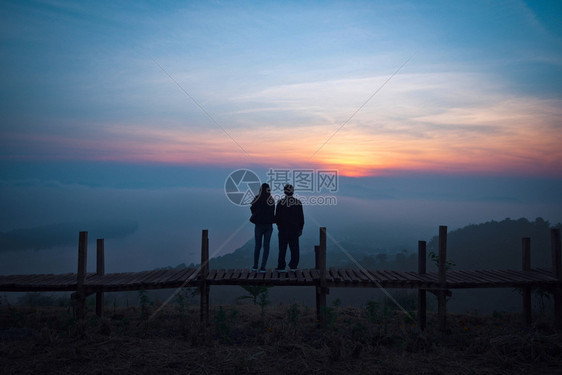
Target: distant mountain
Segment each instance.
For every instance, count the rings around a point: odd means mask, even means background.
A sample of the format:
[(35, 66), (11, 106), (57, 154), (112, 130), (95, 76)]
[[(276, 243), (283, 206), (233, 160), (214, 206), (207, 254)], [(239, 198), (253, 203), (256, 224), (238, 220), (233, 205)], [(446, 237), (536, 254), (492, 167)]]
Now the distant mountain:
[[(533, 222), (523, 218), (518, 220), (506, 219), (500, 222), (493, 221), (465, 227), (448, 233), (448, 259), (456, 264), (452, 269), (521, 269), (521, 237), (531, 237), (532, 266), (550, 267), (550, 224), (539, 217)], [(328, 239), (327, 260), (328, 267), (355, 268), (357, 263), (368, 269), (417, 270), (417, 253), (405, 250), (395, 251), (374, 248), (370, 243), (364, 243), (359, 240), (332, 243)], [(521, 311), (521, 296), (516, 288), (492, 289), (455, 289), (446, 308), (451, 312), (491, 313), (495, 311)], [(386, 298), (386, 292), (390, 294), (403, 305), (415, 307), (417, 295), (415, 290), (388, 289), (383, 293), (376, 288), (331, 288), (328, 297), (329, 305), (339, 301), (345, 306), (364, 306), (367, 301), (374, 300), (396, 306)], [(211, 259), (210, 265), (211, 269), (237, 269), (250, 267), (253, 262), (253, 251), (254, 243), (252, 239), (232, 253)], [(269, 292), (269, 297), (273, 304), (296, 302), (306, 306), (314, 306), (314, 287), (273, 287)], [(211, 293), (211, 305), (239, 303), (238, 297), (248, 294), (240, 286), (214, 286)], [(314, 254), (312, 250), (317, 242), (315, 238), (305, 238), (301, 240), (302, 250), (300, 267), (305, 268), (314, 267)], [(268, 267), (273, 269), (276, 265), (278, 252), (276, 235), (272, 239)], [(533, 294), (534, 311), (543, 311), (545, 302), (541, 294)], [(437, 251), (438, 237), (434, 236), (428, 243), (428, 251)], [(170, 291), (151, 291), (161, 300), (168, 298)], [(435, 295), (428, 294), (428, 307), (435, 310), (436, 304)], [(437, 271), (434, 262), (428, 260), (428, 271)], [(126, 298), (136, 299), (138, 294), (130, 291)], [(180, 264), (175, 268), (185, 268), (186, 264)], [(194, 263), (187, 267), (196, 267)], [(560, 228), (561, 224), (554, 226)]]
[[(531, 237), (531, 257), (532, 267), (551, 267), (550, 223), (538, 217), (533, 223), (525, 218), (514, 220), (508, 218), (500, 222), (493, 221), (465, 227), (448, 233), (447, 259), (455, 264), (454, 269), (521, 269), (521, 237)], [(335, 245), (328, 240), (327, 251), (327, 267), (355, 268), (357, 263), (368, 269), (385, 269), (417, 271), (417, 253), (405, 250), (397, 252), (384, 249), (376, 249), (369, 243), (341, 241)], [(210, 267), (216, 269), (250, 268), (253, 263), (254, 240), (252, 239), (232, 253), (210, 259)], [(303, 238), (301, 242), (301, 260), (299, 266), (304, 269), (314, 267), (314, 254), (311, 250), (317, 242), (310, 238)], [(276, 236), (272, 236), (268, 267), (273, 269), (277, 264), (278, 248)], [(427, 244), (428, 254), (432, 251), (438, 254), (438, 236), (434, 236)], [(436, 271), (436, 263), (428, 261), (428, 271)], [(553, 227), (562, 228), (560, 223)], [(287, 261), (290, 255), (288, 250)]]
[[(508, 218), (500, 222), (492, 221), (481, 224), (468, 226), (448, 233), (447, 246), (447, 259), (455, 263), (455, 269), (473, 270), (478, 269), (520, 269), (522, 265), (522, 237), (531, 237), (531, 267), (551, 267), (551, 251), (550, 232), (551, 226), (549, 222), (538, 217), (533, 223), (524, 218), (513, 220)], [(438, 236), (434, 236), (428, 244), (428, 251), (438, 252)], [(552, 227), (562, 228), (560, 223)]]

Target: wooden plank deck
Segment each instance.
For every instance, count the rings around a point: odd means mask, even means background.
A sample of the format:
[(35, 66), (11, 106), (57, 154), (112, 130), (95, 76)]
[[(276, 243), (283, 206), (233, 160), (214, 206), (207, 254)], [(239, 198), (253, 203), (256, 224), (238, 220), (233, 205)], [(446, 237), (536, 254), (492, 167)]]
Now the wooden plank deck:
[[(200, 280), (199, 269), (192, 268), (180, 270), (162, 270), (105, 274), (101, 275), (90, 273), (86, 274), (85, 287), (88, 292), (101, 292), (149, 289), (163, 289), (198, 286)], [(529, 271), (511, 270), (478, 270), (474, 271), (458, 270), (447, 271), (445, 289), (473, 288), (507, 288), (530, 287), (547, 287), (562, 286), (560, 282), (552, 276), (552, 271), (547, 269), (533, 269)], [(422, 289), (437, 289), (443, 287), (439, 284), (437, 273), (427, 273), (422, 275), (412, 272), (401, 272), (389, 270), (370, 271), (354, 269), (340, 269), (330, 268), (326, 274), (327, 287), (375, 287), (380, 286), (387, 288)], [(269, 269), (265, 273), (253, 272), (247, 269), (210, 270), (207, 279), (208, 285), (257, 285), (280, 286), (316, 286), (319, 282), (319, 272), (315, 269), (303, 269), (298, 271), (282, 273)], [(0, 291), (75, 291), (77, 286), (75, 273), (56, 274), (0, 275)]]

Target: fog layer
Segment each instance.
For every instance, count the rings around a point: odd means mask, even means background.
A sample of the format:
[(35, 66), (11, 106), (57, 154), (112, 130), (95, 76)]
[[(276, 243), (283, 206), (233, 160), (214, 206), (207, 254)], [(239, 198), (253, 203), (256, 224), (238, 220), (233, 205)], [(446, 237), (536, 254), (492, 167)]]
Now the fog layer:
[[(94, 270), (95, 240), (99, 235), (105, 238), (106, 272), (143, 270), (199, 261), (201, 229), (209, 229), (211, 256), (217, 256), (232, 252), (253, 238), (253, 226), (249, 221), (249, 208), (233, 205), (224, 193), (224, 182), (229, 173), (221, 170), (186, 170), (178, 177), (181, 168), (160, 169), (153, 167), (135, 171), (135, 188), (127, 183), (128, 178), (117, 170), (106, 171), (98, 166), (80, 174), (77, 169), (68, 174), (51, 172), (13, 171), (6, 169), (0, 184), (0, 239), (15, 233), (33, 233), (33, 245), (17, 244), (17, 236), (9, 242), (0, 242), (0, 273), (75, 272), (79, 229), (89, 231), (89, 270)], [(369, 251), (415, 251), (418, 240), (428, 240), (437, 233), (439, 225), (448, 225), (450, 229), (491, 220), (525, 217), (531, 219), (541, 217), (553, 223), (562, 221), (562, 200), (557, 192), (562, 191), (562, 184), (559, 180), (412, 176), (356, 179), (340, 178), (338, 191), (331, 194), (338, 199), (334, 205), (304, 207), (305, 219), (304, 242), (317, 243), (318, 227), (326, 226), (332, 240), (362, 245)], [(275, 230), (271, 241), (276, 241), (277, 235)]]

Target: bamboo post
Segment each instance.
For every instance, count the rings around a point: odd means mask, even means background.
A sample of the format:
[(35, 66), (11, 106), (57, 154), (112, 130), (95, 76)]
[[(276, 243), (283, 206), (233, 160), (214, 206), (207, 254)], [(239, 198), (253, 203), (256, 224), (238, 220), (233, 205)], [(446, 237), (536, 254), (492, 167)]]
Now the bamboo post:
[[(418, 289), (418, 308), (417, 315), (418, 325), (422, 331), (426, 329), (426, 310), (427, 306), (426, 291), (425, 289)], [(426, 241), (418, 241), (418, 274), (422, 275), (426, 273)]]
[(84, 284), (86, 275), (87, 265), (87, 248), (88, 232), (83, 231), (79, 233), (78, 259), (77, 280), (77, 287), (76, 291), (77, 303), (76, 315), (79, 320), (85, 318), (85, 298), (86, 300)]
[(551, 239), (552, 263), (553, 276), (559, 281), (558, 286), (554, 288), (553, 292), (554, 302), (554, 314), (555, 324), (558, 329), (562, 328), (562, 290), (560, 286), (560, 282), (562, 282), (562, 275), (561, 252), (561, 240), (560, 229), (551, 229)]
[[(523, 322), (526, 327), (530, 327), (532, 324), (532, 310), (531, 291), (531, 287), (523, 287), (522, 294), (522, 306)], [(531, 267), (530, 240), (531, 239), (527, 237), (522, 239), (522, 271), (530, 271)]]
[(320, 275), (319, 286), (318, 302), (317, 307), (317, 315), (319, 318), (320, 327), (325, 330), (326, 326), (326, 296), (328, 293), (328, 289), (326, 285), (326, 227), (320, 227), (320, 244), (318, 247), (318, 267)]
[(447, 226), (439, 226), (439, 257), (438, 272), (440, 288), (438, 295), (438, 313), (439, 327), (441, 331), (446, 331), (446, 260), (447, 238)]
[(209, 324), (209, 296), (210, 288), (207, 282), (207, 279), (209, 271), (209, 247), (208, 230), (202, 230), (201, 255), (200, 276), (200, 319), (206, 328)]
[(315, 269), (320, 269), (320, 255), (319, 257), (320, 251), (320, 245), (316, 245), (314, 246), (315, 254)]
[[(320, 283), (317, 283), (315, 289), (316, 302), (317, 320), (319, 323), (321, 320), (321, 290)], [(320, 255), (319, 257), (320, 252), (320, 248), (319, 244), (314, 246), (315, 256), (315, 264), (314, 268), (318, 270), (320, 269)]]
[[(102, 276), (105, 274), (104, 255), (104, 239), (97, 239), (97, 254), (96, 273), (98, 276)], [(101, 318), (103, 315), (104, 299), (104, 295), (103, 291), (97, 291), (96, 294), (96, 315)]]

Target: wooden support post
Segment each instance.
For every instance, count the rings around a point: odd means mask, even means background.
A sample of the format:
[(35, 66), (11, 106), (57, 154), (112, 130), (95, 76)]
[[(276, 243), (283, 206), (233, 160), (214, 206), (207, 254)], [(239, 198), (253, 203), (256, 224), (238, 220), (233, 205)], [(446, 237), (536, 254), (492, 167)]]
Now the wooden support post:
[(441, 290), (439, 291), (438, 298), (438, 311), (439, 329), (442, 331), (446, 331), (446, 263), (447, 235), (447, 226), (439, 226), (439, 259), (438, 270), (439, 282)]
[(318, 246), (317, 265), (320, 274), (319, 287), (317, 287), (318, 292), (317, 314), (321, 329), (326, 329), (326, 312), (327, 314), (326, 305), (326, 295), (328, 294), (328, 290), (326, 282), (326, 227), (320, 227), (320, 245)]
[[(105, 274), (104, 257), (104, 239), (97, 239), (97, 257), (96, 270), (96, 274), (101, 276)], [(104, 298), (104, 293), (101, 291), (96, 292), (96, 314), (99, 318), (103, 316)]]
[(321, 270), (320, 269), (320, 256), (319, 258), (320, 250), (320, 245), (316, 245), (314, 246), (315, 252), (315, 269)]
[(208, 230), (204, 229), (206, 230), (202, 230), (201, 254), (200, 277), (200, 320), (206, 328), (209, 324), (209, 296), (210, 288), (207, 282), (207, 278), (209, 273), (209, 247)]
[[(532, 308), (531, 291), (531, 287), (523, 287), (522, 294), (522, 311), (523, 323), (526, 327), (530, 327), (532, 324)], [(530, 271), (531, 267), (530, 240), (531, 239), (527, 237), (522, 239), (522, 271)]]
[[(316, 302), (317, 320), (319, 323), (321, 320), (321, 290), (320, 283), (317, 283), (315, 289)], [(314, 246), (315, 256), (315, 266), (314, 268), (318, 270), (320, 269), (320, 263), (319, 258), (320, 248), (319, 244)]]
[[(552, 266), (553, 276), (560, 282), (562, 282), (562, 275), (561, 252), (561, 240), (560, 229), (551, 229), (551, 240), (552, 262), (553, 262)], [(562, 329), (562, 289), (559, 283), (559, 286), (554, 288), (553, 292), (554, 302), (554, 313), (555, 325), (557, 329)]]
[[(426, 290), (424, 289), (418, 289), (418, 306), (417, 317), (418, 325), (422, 331), (426, 329), (426, 311), (427, 307)], [(426, 273), (426, 241), (418, 241), (418, 274), (422, 275)]]
[(88, 232), (84, 231), (79, 233), (78, 260), (77, 279), (76, 302), (76, 315), (77, 319), (84, 319), (85, 315), (85, 302), (86, 298), (84, 286), (87, 268), (87, 250)]

